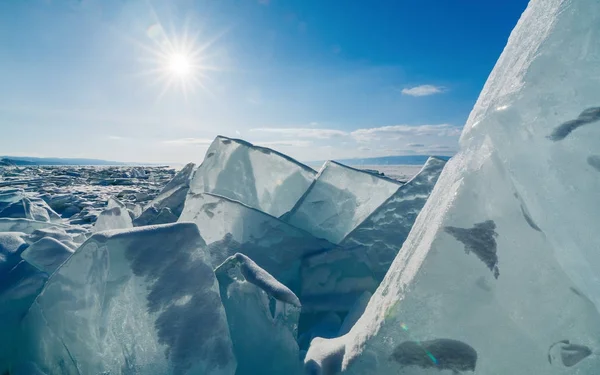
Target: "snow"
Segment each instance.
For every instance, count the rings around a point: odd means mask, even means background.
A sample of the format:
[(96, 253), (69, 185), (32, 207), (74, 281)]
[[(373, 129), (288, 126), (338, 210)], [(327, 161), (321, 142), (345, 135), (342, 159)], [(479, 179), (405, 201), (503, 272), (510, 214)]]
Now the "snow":
[(19, 263), (21, 253), (28, 246), (24, 239), (25, 234), (18, 232), (5, 232), (0, 234), (0, 275), (4, 274), (10, 271), (13, 267)]
[(285, 217), (285, 221), (314, 235), (337, 244), (342, 240), (400, 187), (400, 183), (394, 180), (380, 177), (373, 174), (345, 166), (335, 162), (330, 161), (325, 163), (314, 182), (290, 212)]
[(218, 136), (209, 148), (203, 162), (195, 172), (190, 187), (190, 193), (195, 194), (207, 192), (226, 197), (240, 202), (248, 206), (262, 211), (273, 216), (278, 217), (289, 211), (310, 185), (316, 175), (315, 171), (289, 157), (267, 148), (256, 146), (241, 140)]
[(298, 307), (302, 306), (297, 296), (290, 290), (286, 286), (282, 284), (248, 257), (240, 253), (230, 256), (222, 265), (218, 266), (226, 272), (225, 268), (229, 268), (237, 266), (245, 280), (246, 281), (253, 284), (261, 289), (270, 296), (278, 300), (292, 305)]
[(52, 274), (58, 267), (72, 255), (73, 250), (55, 239), (50, 237), (44, 237), (39, 240), (28, 247), (21, 254), (21, 258), (40, 270), (48, 274)]
[(600, 179), (586, 161), (597, 150), (598, 128), (593, 109), (600, 103), (598, 55), (600, 51), (596, 41), (600, 35), (600, 10), (596, 1), (532, 0), (511, 36), (508, 44), (488, 80), (461, 136), (461, 150), (447, 165), (382, 283), (372, 297), (363, 315), (346, 336), (328, 340), (314, 340), (305, 358), (305, 370), (314, 374), (420, 374), (472, 372), (479, 374), (596, 374), (600, 365), (600, 315), (598, 311), (600, 292), (597, 274), (600, 242), (595, 225), (598, 217)]
[(294, 291), (298, 291), (300, 279), (300, 264), (305, 255), (326, 251), (335, 246), (324, 240), (319, 239), (274, 217), (236, 201), (210, 194), (190, 194), (187, 199), (184, 211), (178, 221), (183, 222), (187, 221), (196, 223), (208, 246), (214, 268), (224, 262), (226, 258), (239, 253), (246, 255), (281, 282)]
[(238, 253), (228, 259), (214, 271), (217, 276), (226, 313), (238, 366), (236, 375), (272, 374), (293, 375), (302, 373), (298, 345), (296, 341), (300, 311), (300, 302), (292, 292), (246, 256)]
[(188, 223), (177, 223), (158, 226), (101, 232), (94, 235), (53, 274), (23, 320), (23, 330), (20, 354), (22, 362), (32, 361), (45, 373), (60, 374), (140, 373), (145, 374), (234, 374), (236, 365), (226, 319), (214, 273), (209, 265), (205, 245), (195, 225)]

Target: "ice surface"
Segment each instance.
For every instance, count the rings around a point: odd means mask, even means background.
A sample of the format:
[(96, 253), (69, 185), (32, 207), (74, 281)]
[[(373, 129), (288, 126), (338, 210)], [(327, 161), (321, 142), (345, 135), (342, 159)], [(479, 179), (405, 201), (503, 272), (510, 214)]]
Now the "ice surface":
[(31, 245), (21, 253), (21, 258), (40, 270), (48, 274), (52, 274), (58, 267), (72, 255), (73, 250), (55, 239), (50, 237), (44, 237)]
[[(385, 275), (409, 233), (417, 216), (431, 193), (446, 162), (436, 158), (429, 158), (421, 171), (408, 182), (402, 186), (341, 241), (340, 247), (328, 252), (309, 257), (302, 268), (302, 297), (305, 302), (305, 310), (328, 310), (332, 308), (331, 301), (339, 300), (338, 311), (346, 311), (363, 292), (367, 291), (373, 293)], [(327, 299), (327, 304), (320, 303)]]
[(0, 218), (0, 232), (23, 232), (29, 234), (41, 229), (66, 228), (66, 226), (59, 224), (38, 221), (27, 219)]
[(133, 226), (131, 218), (127, 210), (122, 208), (118, 206), (114, 206), (116, 207), (109, 208), (101, 212), (97, 219), (93, 228), (93, 232), (98, 232), (107, 230), (122, 229), (132, 228)]
[(190, 180), (195, 164), (189, 163), (175, 175), (171, 181), (161, 190), (157, 197), (152, 200), (145, 208), (144, 211), (137, 216), (133, 223), (137, 226), (172, 223), (176, 222), (183, 209), (189, 188)]
[(589, 154), (597, 150), (600, 129), (591, 109), (600, 103), (600, 63), (600, 44), (592, 42), (600, 38), (600, 4), (595, 1), (532, 0), (512, 34), (507, 46), (484, 88), (461, 137), (461, 150), (448, 164), (384, 280), (371, 299), (363, 315), (349, 333), (337, 339), (313, 341), (305, 360), (305, 369), (311, 374), (332, 374), (340, 371), (345, 374), (421, 374), (474, 372), (478, 374), (597, 374), (600, 367), (600, 315), (597, 308), (600, 295), (598, 274), (600, 239), (597, 234), (600, 180), (586, 162)]
[(326, 239), (334, 243), (339, 243), (401, 186), (399, 182), (329, 161), (325, 163), (314, 182), (285, 218), (288, 223), (305, 230), (317, 237)]
[(217, 266), (230, 256), (240, 253), (245, 254), (260, 266), (292, 290), (297, 291), (299, 286), (299, 269), (302, 258), (308, 255), (332, 249), (334, 245), (325, 240), (319, 239), (274, 217), (260, 211), (224, 197), (205, 193), (203, 194), (190, 194), (187, 199), (184, 211), (179, 220), (193, 222), (197, 224), (210, 252), (213, 266)]
[(315, 171), (289, 157), (270, 149), (256, 146), (244, 141), (218, 136), (209, 148), (203, 162), (195, 172), (189, 191), (194, 194), (207, 192), (212, 193), (242, 202), (246, 205), (260, 210), (273, 216), (278, 217), (289, 211), (310, 185), (316, 175)]
[(298, 345), (296, 341), (300, 308), (300, 301), (291, 291), (262, 269), (248, 257), (238, 253), (228, 259), (215, 270), (221, 292), (221, 296), (226, 313), (236, 358), (238, 364), (236, 375), (272, 374), (291, 375), (302, 373)]
[(234, 375), (236, 367), (225, 314), (212, 268), (209, 264), (205, 246), (196, 226), (190, 223), (172, 224), (98, 233), (93, 236), (54, 273), (24, 319), (19, 362), (31, 361), (48, 374), (225, 374)]
[(338, 332), (338, 336), (346, 335), (350, 330), (362, 315), (364, 312), (372, 295), (369, 291), (364, 291), (359, 297), (349, 311), (344, 320)]
[(28, 245), (23, 238), (26, 234), (18, 232), (6, 232), (4, 233), (0, 233), (0, 275), (6, 274), (16, 265), (20, 262), (20, 255)]
[(20, 196), (18, 200), (6, 204), (6, 202), (0, 202), (1, 203), (5, 203), (4, 207), (0, 212), (0, 217), (7, 218), (22, 218), (46, 222), (58, 220), (60, 218), (58, 214), (51, 209), (43, 200), (39, 199), (38, 200)]
[(20, 337), (20, 332), (19, 328), (21, 320), (26, 313), (46, 282), (48, 276), (25, 261), (20, 260), (16, 265), (9, 270), (0, 272), (0, 373), (4, 374), (10, 367), (10, 363), (15, 357), (19, 348), (18, 341)]

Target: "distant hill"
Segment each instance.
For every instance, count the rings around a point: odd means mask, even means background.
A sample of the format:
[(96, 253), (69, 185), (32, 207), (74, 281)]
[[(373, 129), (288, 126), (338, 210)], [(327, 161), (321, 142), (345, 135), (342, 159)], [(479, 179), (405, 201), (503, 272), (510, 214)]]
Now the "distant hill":
[(30, 166), (33, 165), (56, 166), (76, 165), (99, 166), (113, 166), (136, 165), (149, 165), (151, 164), (133, 163), (125, 163), (121, 162), (96, 159), (74, 158), (50, 158), (26, 157), (0, 156), (0, 165)]
[[(380, 157), (364, 158), (342, 159), (334, 159), (338, 162), (347, 165), (355, 166), (366, 165), (423, 165), (430, 156), (428, 155), (404, 155), (402, 156), (392, 156)], [(307, 164), (314, 165), (318, 165), (323, 163), (325, 161), (314, 161)], [(444, 160), (449, 160), (450, 156), (434, 156)]]

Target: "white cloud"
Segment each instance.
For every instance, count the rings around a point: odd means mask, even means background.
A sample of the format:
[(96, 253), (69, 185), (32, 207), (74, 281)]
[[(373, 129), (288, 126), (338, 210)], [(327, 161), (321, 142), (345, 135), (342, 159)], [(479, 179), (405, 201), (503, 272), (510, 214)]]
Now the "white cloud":
[(123, 140), (126, 138), (119, 136), (111, 136), (113, 135), (109, 136), (108, 135), (108, 139), (113, 140)]
[(303, 128), (257, 128), (249, 130), (252, 132), (258, 132), (265, 133), (276, 134), (287, 137), (300, 138), (322, 139), (326, 139), (346, 136), (349, 134), (344, 131), (332, 129), (325, 129)]
[(442, 93), (448, 90), (442, 86), (428, 85), (421, 85), (410, 88), (405, 88), (401, 90), (402, 94), (416, 97), (427, 96)]
[(410, 143), (406, 145), (408, 146), (406, 147), (420, 148), (425, 147), (425, 145), (421, 143)]
[(163, 143), (168, 144), (176, 145), (193, 144), (199, 144), (208, 145), (210, 144), (214, 141), (210, 139), (196, 138), (183, 138), (179, 139), (169, 140), (163, 141)]
[(259, 146), (268, 147), (308, 147), (312, 145), (312, 142), (308, 141), (296, 140), (280, 140), (278, 141), (272, 141), (252, 142), (252, 143)]
[(359, 142), (366, 142), (383, 139), (399, 138), (419, 136), (430, 136), (447, 137), (460, 136), (461, 128), (448, 124), (439, 124), (437, 125), (417, 125), (413, 126), (407, 125), (397, 125), (371, 128), (358, 129), (350, 133), (352, 137)]

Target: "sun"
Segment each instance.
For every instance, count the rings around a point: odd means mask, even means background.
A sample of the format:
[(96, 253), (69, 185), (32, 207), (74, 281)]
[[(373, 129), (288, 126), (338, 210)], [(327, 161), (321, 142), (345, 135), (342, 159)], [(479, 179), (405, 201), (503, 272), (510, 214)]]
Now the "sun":
[(192, 64), (191, 57), (186, 55), (182, 53), (173, 53), (168, 59), (168, 70), (176, 77), (181, 78), (185, 78), (190, 76), (192, 72), (193, 68)]
[(152, 45), (141, 45), (149, 54), (148, 58), (141, 59), (152, 65), (149, 69), (140, 71), (139, 74), (150, 78), (152, 85), (157, 84), (163, 87), (157, 99), (162, 98), (167, 92), (173, 89), (182, 93), (187, 101), (190, 94), (195, 94), (196, 89), (200, 88), (212, 96), (206, 85), (209, 78), (207, 73), (211, 71), (220, 71), (222, 64), (214, 65), (209, 63), (217, 57), (208, 50), (218, 37), (210, 39), (203, 43), (199, 43), (199, 33), (190, 33), (186, 26), (182, 32), (169, 34), (165, 31), (160, 23), (155, 23), (146, 32)]

